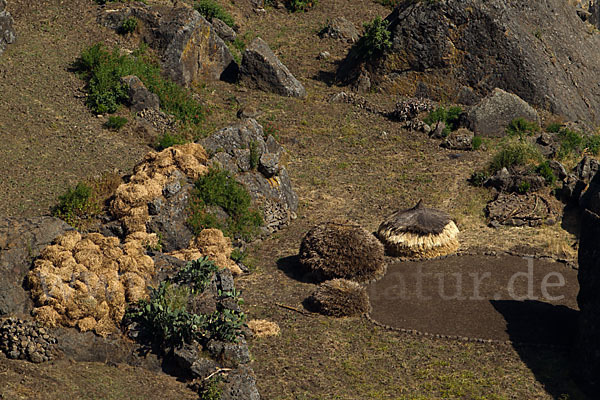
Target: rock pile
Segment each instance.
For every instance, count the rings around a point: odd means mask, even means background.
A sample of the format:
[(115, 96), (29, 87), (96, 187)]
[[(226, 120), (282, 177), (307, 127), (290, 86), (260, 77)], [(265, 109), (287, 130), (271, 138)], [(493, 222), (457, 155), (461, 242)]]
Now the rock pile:
[(17, 318), (9, 318), (0, 323), (0, 351), (4, 352), (8, 358), (13, 359), (28, 360), (35, 363), (39, 363), (55, 359), (57, 339), (44, 328), (32, 322), (28, 322)]

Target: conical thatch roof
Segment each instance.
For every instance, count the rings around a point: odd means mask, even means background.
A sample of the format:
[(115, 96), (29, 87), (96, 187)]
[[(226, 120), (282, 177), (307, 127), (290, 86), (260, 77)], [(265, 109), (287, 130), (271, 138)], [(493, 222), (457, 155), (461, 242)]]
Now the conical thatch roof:
[(414, 258), (432, 258), (437, 257), (455, 252), (459, 246), (457, 238), (459, 231), (455, 224), (447, 214), (442, 211), (425, 207), (420, 200), (414, 208), (398, 211), (388, 217), (380, 226), (378, 230), (378, 236), (385, 246), (389, 254), (395, 256), (402, 256)]

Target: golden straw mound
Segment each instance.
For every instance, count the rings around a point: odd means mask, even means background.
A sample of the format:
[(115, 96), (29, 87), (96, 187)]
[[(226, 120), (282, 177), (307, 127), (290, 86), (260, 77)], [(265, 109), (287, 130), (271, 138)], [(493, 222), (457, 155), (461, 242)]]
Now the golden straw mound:
[(129, 182), (120, 185), (117, 189), (110, 208), (111, 213), (121, 220), (127, 233), (146, 231), (145, 225), (149, 218), (147, 203), (156, 197), (160, 196), (165, 185), (176, 178), (175, 170), (183, 172), (188, 178), (195, 179), (208, 172), (207, 162), (208, 156), (201, 145), (193, 143), (171, 147), (160, 152), (151, 152), (146, 155), (142, 162), (136, 166)]
[(315, 291), (307, 300), (309, 307), (315, 311), (325, 315), (337, 317), (360, 315), (369, 311), (370, 307), (369, 300), (366, 289), (356, 282), (344, 279), (333, 279), (320, 284)]
[(256, 319), (248, 322), (247, 324), (249, 329), (253, 332), (255, 336), (260, 337), (265, 337), (276, 336), (280, 334), (280, 328), (277, 323), (266, 320), (256, 320)]
[(139, 233), (128, 237), (122, 245), (117, 237), (106, 237), (98, 233), (83, 235), (75, 231), (70, 231), (57, 238), (53, 245), (47, 246), (35, 262), (34, 267), (28, 274), (27, 279), (36, 306), (33, 311), (36, 320), (45, 325), (53, 327), (59, 325), (77, 327), (82, 331), (92, 330), (101, 336), (105, 336), (116, 330), (125, 312), (126, 302), (134, 302), (147, 296), (146, 288), (154, 273), (154, 261), (146, 254), (145, 247), (157, 242), (156, 234)]
[(232, 250), (231, 239), (224, 236), (221, 230), (213, 228), (202, 230), (198, 236), (190, 241), (188, 248), (168, 253), (172, 256), (185, 261), (190, 261), (195, 260), (201, 257), (206, 256), (213, 261), (221, 268), (226, 268), (230, 270), (234, 276), (242, 275), (242, 270), (230, 257)]
[(382, 223), (378, 230), (378, 236), (385, 246), (388, 253), (393, 256), (400, 256), (418, 259), (434, 258), (454, 253), (459, 248), (458, 235), (459, 231), (456, 225), (447, 214), (441, 211), (424, 207), (421, 201), (415, 207), (405, 210), (401, 210), (393, 214)]

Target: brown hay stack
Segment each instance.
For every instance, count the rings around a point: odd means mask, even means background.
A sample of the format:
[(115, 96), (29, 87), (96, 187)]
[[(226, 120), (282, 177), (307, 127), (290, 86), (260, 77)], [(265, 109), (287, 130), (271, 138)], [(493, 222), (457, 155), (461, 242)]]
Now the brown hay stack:
[(328, 222), (316, 226), (309, 231), (302, 240), (299, 257), (302, 265), (315, 275), (317, 279), (324, 280), (339, 278), (350, 279), (359, 282), (365, 282), (383, 274), (385, 270), (384, 251), (382, 244), (370, 233), (360, 226), (346, 223), (338, 223)]
[(278, 336), (280, 333), (280, 328), (278, 324), (274, 322), (262, 319), (260, 320), (254, 319), (247, 323), (248, 327), (256, 337), (265, 337)]
[(321, 284), (311, 296), (307, 299), (308, 307), (313, 310), (325, 315), (337, 317), (350, 316), (356, 316), (368, 312), (370, 307), (366, 289), (359, 284), (355, 282), (344, 279), (334, 279)]
[(384, 244), (389, 255), (421, 259), (433, 258), (455, 253), (459, 246), (457, 236), (459, 231), (456, 225), (447, 214), (442, 211), (424, 207), (421, 200), (415, 207), (398, 211), (388, 217), (379, 227), (377, 235)]

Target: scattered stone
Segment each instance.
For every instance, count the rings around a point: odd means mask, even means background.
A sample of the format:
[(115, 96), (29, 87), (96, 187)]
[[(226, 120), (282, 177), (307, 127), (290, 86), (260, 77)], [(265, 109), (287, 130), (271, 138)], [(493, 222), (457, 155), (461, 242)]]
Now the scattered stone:
[(330, 38), (345, 41), (349, 43), (353, 43), (357, 42), (359, 38), (359, 34), (353, 23), (352, 23), (343, 17), (337, 17), (327, 23), (326, 27), (319, 32), (319, 36), (322, 38)]
[(233, 42), (236, 38), (237, 35), (234, 29), (233, 29), (224, 22), (217, 18), (212, 18), (211, 23), (218, 36), (224, 41)]
[(564, 200), (575, 204), (579, 204), (582, 197), (588, 187), (588, 185), (592, 179), (600, 169), (600, 163), (599, 161), (588, 156), (584, 156), (571, 173), (565, 178), (561, 192), (561, 194)]
[(441, 145), (443, 147), (452, 150), (472, 150), (472, 143), (474, 135), (472, 132), (467, 129), (461, 128), (456, 131), (450, 133)]
[(368, 72), (363, 70), (359, 75), (358, 79), (354, 82), (353, 87), (354, 90), (360, 93), (367, 93), (370, 91), (371, 87), (371, 81), (370, 76)]
[(242, 364), (246, 364), (250, 362), (250, 356), (246, 341), (243, 337), (239, 337), (237, 342), (227, 342), (215, 340), (210, 340), (206, 346), (211, 355), (216, 359), (218, 363), (228, 368), (235, 368)]
[(159, 99), (157, 95), (149, 91), (138, 77), (133, 75), (129, 75), (121, 78), (121, 82), (125, 84), (128, 89), (129, 103), (131, 111), (136, 113), (146, 109), (151, 109), (158, 110), (160, 106)]
[(250, 105), (248, 105), (240, 108), (237, 113), (237, 118), (242, 119), (246, 119), (251, 118), (255, 119), (261, 115), (262, 113), (261, 111)]
[(324, 60), (329, 59), (331, 55), (330, 54), (328, 51), (322, 51), (324, 52), (320, 52), (317, 58), (320, 60)]
[(240, 79), (251, 87), (257, 88), (264, 91), (270, 91), (285, 96), (305, 98), (306, 94), (305, 89), (299, 81), (292, 75), (288, 69), (277, 57), (260, 37), (256, 37), (246, 49), (243, 56), (240, 74)]
[(430, 137), (434, 138), (435, 139), (442, 139), (445, 137), (445, 133), (446, 125), (444, 121), (437, 121), (434, 126), (433, 124), (431, 127), (430, 133)]
[(487, 204), (486, 209), (486, 214), (491, 224), (495, 226), (499, 225), (516, 226), (529, 226), (534, 227), (542, 225), (553, 225), (556, 220), (557, 214), (553, 209), (549, 200), (543, 196), (535, 193), (523, 195), (519, 195), (515, 193), (499, 193), (495, 200)]
[(418, 98), (408, 98), (404, 100), (396, 103), (393, 110), (386, 113), (387, 117), (393, 120), (401, 122), (415, 119), (420, 113), (429, 111), (434, 108), (434, 104), (430, 100)]
[(352, 316), (360, 315), (369, 311), (370, 307), (369, 299), (365, 288), (355, 282), (344, 279), (333, 279), (320, 284), (317, 288), (306, 301), (306, 305), (310, 309), (325, 315), (337, 317)]
[(466, 86), (462, 86), (457, 95), (456, 101), (455, 102), (459, 104), (467, 105), (468, 106), (472, 106), (478, 103), (482, 98), (470, 87)]
[(4, 352), (8, 358), (26, 360), (36, 363), (40, 363), (54, 359), (57, 353), (56, 345), (57, 341), (56, 336), (48, 334), (46, 330), (35, 323), (15, 318), (9, 318), (0, 323), (0, 351)]
[(484, 182), (484, 186), (494, 188), (500, 192), (518, 193), (523, 192), (536, 192), (545, 186), (545, 179), (539, 175), (533, 174), (527, 170), (513, 170), (509, 171), (507, 168), (503, 168)]
[(552, 171), (557, 180), (561, 181), (565, 180), (568, 176), (568, 174), (565, 168), (559, 161), (553, 160), (548, 160), (548, 165)]
[(225, 386), (221, 395), (221, 400), (237, 400), (241, 399), (248, 400), (260, 400), (260, 396), (256, 386), (256, 379), (253, 370), (247, 366), (243, 365), (224, 376)]
[(338, 278), (350, 279), (360, 282), (368, 281), (384, 273), (385, 267), (383, 247), (374, 235), (357, 225), (346, 223), (327, 222), (317, 225), (307, 232), (303, 239), (300, 247), (299, 256), (301, 265), (318, 280), (326, 280)]
[(500, 137), (505, 135), (506, 128), (513, 119), (521, 118), (539, 124), (539, 117), (536, 110), (516, 95), (504, 91), (504, 90), (496, 88), (486, 97), (468, 111), (467, 116), (468, 124), (475, 134), (488, 137)]
[(6, 0), (0, 0), (0, 56), (1, 56), (7, 45), (16, 42), (16, 34), (13, 25), (14, 21), (10, 14), (6, 9)]

